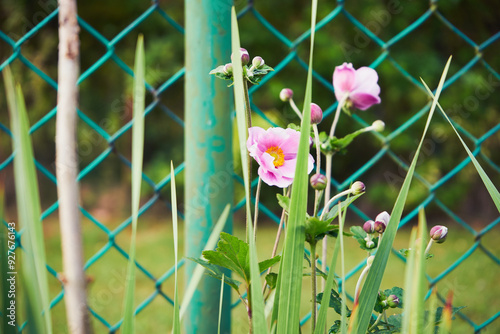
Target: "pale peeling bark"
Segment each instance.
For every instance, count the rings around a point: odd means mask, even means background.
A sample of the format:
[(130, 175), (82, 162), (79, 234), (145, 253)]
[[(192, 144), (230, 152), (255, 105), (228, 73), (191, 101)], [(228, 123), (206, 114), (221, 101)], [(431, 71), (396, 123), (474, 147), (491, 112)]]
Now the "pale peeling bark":
[(57, 116), (56, 123), (56, 173), (58, 184), (59, 214), (62, 243), (64, 295), (69, 333), (87, 334), (92, 332), (89, 319), (86, 296), (86, 280), (83, 268), (84, 264), (80, 214), (79, 207), (79, 189), (77, 181), (78, 169), (78, 160), (76, 142), (76, 134), (78, 95), (77, 81), (79, 74), (79, 28), (77, 20), (77, 7), (76, 0), (59, 0), (59, 42)]

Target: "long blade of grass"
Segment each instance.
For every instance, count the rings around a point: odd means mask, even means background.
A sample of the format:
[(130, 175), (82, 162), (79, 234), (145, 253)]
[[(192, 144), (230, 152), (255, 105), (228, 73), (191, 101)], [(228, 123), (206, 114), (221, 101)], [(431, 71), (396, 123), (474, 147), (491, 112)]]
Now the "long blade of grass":
[(341, 319), (341, 334), (347, 334), (347, 316), (346, 301), (347, 301), (345, 285), (345, 258), (344, 253), (343, 232), (347, 207), (345, 205), (343, 215), (341, 209), (341, 205), (338, 205), (339, 217), (339, 231), (338, 238), (340, 239), (341, 259), (341, 276), (342, 296)]
[(23, 243), (25, 251), (23, 255), (23, 285), (26, 291), (29, 331), (40, 333), (52, 333), (52, 327), (49, 298), (47, 274), (45, 266), (46, 262), (43, 231), (40, 219), (41, 213), (38, 184), (31, 141), (29, 134), (29, 124), (23, 95), (19, 84), (14, 90), (14, 82), (10, 70), (7, 66), (4, 70), (4, 76), (13, 136), (14, 166), (16, 197), (20, 227), (24, 229)]
[(180, 319), (179, 312), (178, 289), (178, 278), (177, 274), (178, 260), (178, 226), (177, 203), (176, 189), (175, 176), (175, 172), (172, 160), (171, 163), (171, 194), (172, 216), (173, 235), (174, 245), (174, 304), (173, 327), (172, 334), (180, 334)]
[[(186, 287), (184, 296), (181, 304), (180, 313), (180, 319), (182, 319), (184, 315), (196, 289), (203, 275), (205, 268), (198, 264), (195, 268), (191, 277), (191, 279)], [(227, 221), (230, 211), (231, 205), (227, 204), (218, 220), (214, 227), (205, 247), (203, 251), (208, 250), (213, 250), (218, 242), (220, 234), (222, 231)]]
[(416, 252), (414, 251), (417, 232), (416, 228), (413, 228), (411, 233), (409, 246), (410, 252), (406, 263), (405, 280), (404, 310), (403, 314), (402, 329), (401, 327), (402, 333), (406, 334), (410, 332), (410, 325), (412, 313), (413, 301), (414, 294), (411, 293), (414, 282), (414, 278), (416, 257)]
[(221, 324), (222, 312), (224, 289), (224, 285), (225, 277), (224, 272), (222, 275), (220, 293), (220, 299), (219, 308), (218, 327), (218, 332), (216, 333), (220, 334)]
[(277, 330), (278, 334), (298, 333), (299, 329), (302, 283), (302, 264), (304, 251), (305, 235), (305, 217), (307, 209), (308, 181), (307, 174), (309, 147), (310, 125), (310, 107), (312, 96), (312, 78), (314, 43), (317, 8), (317, 0), (312, 0), (311, 19), (311, 41), (309, 59), (309, 64), (303, 110), (303, 115), (294, 181), (291, 196), (291, 204), (286, 234), (284, 244), (283, 256), (280, 265), (281, 269), (280, 290), (278, 309)]
[(458, 137), (463, 146), (482, 180), (486, 187), (492, 199), (496, 206), (498, 211), (500, 212), (500, 194), (498, 190), (494, 185), (484, 170), (468, 147), (447, 115), (441, 106), (437, 101), (437, 99), (424, 81), (421, 79), (429, 95), (431, 96), (445, 118), (449, 123)]
[(416, 165), (422, 145), (436, 107), (439, 96), (442, 90), (451, 60), (451, 56), (444, 69), (436, 93), (436, 97), (432, 103), (422, 137), (416, 152), (402, 186), (392, 211), (390, 220), (379, 247), (370, 271), (369, 272), (366, 281), (360, 294), (359, 303), (359, 313), (352, 328), (355, 333), (365, 333), (368, 327), (379, 289), (386, 266), (387, 262), (397, 230), (398, 224), (401, 218), (411, 182), (412, 181)]
[(415, 271), (413, 281), (412, 290), (407, 292), (412, 294), (412, 309), (410, 323), (410, 333), (423, 333), (425, 309), (424, 307), (425, 297), (425, 287), (426, 283), (425, 272), (425, 255), (427, 227), (424, 209), (420, 207), (419, 214), (419, 218), (418, 233), (416, 245)]
[(429, 300), (429, 309), (427, 319), (427, 323), (425, 329), (425, 333), (428, 334), (434, 334), (435, 332), (435, 320), (437, 308), (437, 289), (434, 287), (430, 297)]
[[(340, 238), (337, 238), (334, 249), (332, 259), (330, 265), (328, 275), (325, 286), (318, 314), (317, 322), (314, 334), (320, 334), (324, 333), (327, 317), (327, 313), (329, 306), (330, 296), (330, 292), (334, 286), (335, 270), (337, 260), (340, 247)], [(342, 231), (342, 229), (339, 224), (339, 231)]]
[[(237, 120), (239, 144), (240, 148), (244, 183), (246, 199), (247, 231), (249, 246), (249, 253), (250, 275), (251, 281), (250, 290), (252, 310), (252, 326), (254, 333), (268, 333), (267, 325), (264, 313), (264, 303), (262, 293), (260, 289), (260, 275), (257, 256), (256, 247), (252, 223), (250, 203), (251, 203), (249, 173), (246, 167), (248, 164), (248, 156), (246, 153), (247, 129), (245, 118), (245, 97), (243, 77), (243, 71), (240, 57), (235, 56), (232, 61), (234, 80), (234, 90)], [(231, 29), (232, 51), (233, 55), (239, 55), (240, 47), (239, 33), (236, 12), (234, 7), (232, 7), (231, 19), (232, 19)]]
[(135, 267), (137, 222), (140, 203), (140, 198), (142, 175), (142, 168), (144, 144), (144, 120), (145, 98), (145, 85), (144, 81), (145, 71), (145, 61), (143, 36), (139, 34), (135, 56), (133, 94), (133, 104), (134, 122), (132, 130), (132, 187), (131, 191), (132, 203), (132, 231), (127, 274), (127, 283), (125, 299), (123, 329), (123, 334), (131, 334), (135, 332), (134, 304), (135, 286)]

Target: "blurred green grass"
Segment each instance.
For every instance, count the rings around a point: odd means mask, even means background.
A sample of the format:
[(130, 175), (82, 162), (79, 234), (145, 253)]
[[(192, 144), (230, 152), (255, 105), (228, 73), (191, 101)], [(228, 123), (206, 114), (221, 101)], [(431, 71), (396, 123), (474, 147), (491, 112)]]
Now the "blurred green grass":
[[(438, 292), (445, 297), (450, 289), (454, 291), (454, 305), (459, 306), (468, 306), (462, 312), (478, 324), (485, 321), (500, 309), (500, 289), (497, 283), (500, 267), (478, 248), (469, 258), (437, 284)], [(120, 319), (123, 311), (123, 301), (127, 260), (113, 247), (85, 271), (90, 278), (88, 293), (90, 306), (111, 325), (115, 325)], [(174, 265), (173, 252), (172, 229), (169, 219), (164, 222), (144, 218), (139, 221), (137, 240), (137, 261), (157, 279)], [(449, 224), (450, 230), (447, 241), (440, 245), (433, 245), (431, 252), (435, 256), (428, 261), (427, 273), (434, 278), (460, 258), (474, 243), (474, 236), (464, 229), (455, 224)], [(173, 307), (159, 294), (137, 316), (137, 333), (167, 332), (171, 330)], [(48, 264), (58, 272), (62, 272), (59, 229), (56, 221), (44, 221)], [(85, 219), (83, 228), (86, 261), (108, 244), (109, 236)], [(396, 255), (391, 254), (381, 288), (385, 289), (395, 286), (404, 287), (404, 264)], [(259, 227), (257, 241), (260, 260), (270, 256), (275, 239), (276, 225), (264, 224)], [(139, 305), (155, 293), (155, 282), (138, 270), (135, 305)], [(345, 243), (346, 251), (346, 273), (366, 257), (366, 253), (359, 249), (355, 240), (348, 238)], [(248, 331), (246, 311), (242, 304), (232, 310), (232, 333), (244, 333)], [(54, 308), (52, 314), (55, 333), (67, 333), (64, 305), (62, 300)], [(494, 256), (500, 256), (500, 245), (497, 241), (500, 236), (500, 231), (492, 230), (480, 241)], [(302, 315), (307, 314), (310, 308), (309, 278), (305, 277), (303, 281)], [(410, 229), (405, 227), (396, 235), (395, 249), (407, 248)], [(472, 327), (458, 316), (453, 323), (453, 333), (473, 333)], [(116, 244), (125, 250), (129, 250), (130, 228), (115, 237)], [(162, 290), (172, 299), (174, 282), (173, 276), (162, 284)], [(51, 298), (54, 298), (61, 290), (61, 285), (57, 279), (50, 277)], [(92, 316), (95, 333), (108, 333), (109, 331), (100, 321)], [(355, 285), (360, 271), (346, 282), (347, 293), (353, 294)], [(488, 326), (484, 333), (500, 333), (500, 321), (498, 320)], [(245, 228), (237, 225), (233, 234), (244, 239)], [(185, 284), (184, 272), (181, 267), (179, 286), (182, 292)], [(180, 229), (180, 249), (182, 255), (183, 250), (184, 230)], [(335, 313), (331, 312), (328, 319), (328, 325), (338, 318)], [(310, 329), (307, 323), (303, 328), (304, 333)], [(340, 273), (340, 260), (336, 269)], [(233, 302), (238, 298), (233, 294)], [(353, 303), (349, 302), (350, 309)]]

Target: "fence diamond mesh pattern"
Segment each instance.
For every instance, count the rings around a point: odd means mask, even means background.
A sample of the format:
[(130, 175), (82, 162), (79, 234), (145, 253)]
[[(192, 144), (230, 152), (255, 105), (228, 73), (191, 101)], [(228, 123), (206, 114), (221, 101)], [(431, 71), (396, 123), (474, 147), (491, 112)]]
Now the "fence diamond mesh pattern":
[[(487, 55), (499, 50), (500, 30), (475, 41), (453, 24), (453, 18), (440, 11), (440, 2), (432, 1), (414, 17), (405, 21), (402, 28), (392, 35), (384, 35), (383, 28), (392, 24), (397, 27), (403, 25), (398, 19), (398, 7), (410, 5), (410, 1), (378, 4), (379, 16), (358, 18), (359, 10), (349, 6), (350, 1), (328, 2), (329, 9), (320, 13), (317, 28), (317, 50), (328, 49), (337, 28), (350, 32), (351, 42), (340, 42), (343, 58), (336, 58), (330, 69), (351, 57), (355, 59), (361, 51), (371, 60), (370, 66), (376, 69), (389, 68), (396, 75), (402, 76), (408, 87), (418, 92), (425, 91), (417, 75), (408, 69), (408, 59), (398, 58), (398, 46), (411, 41), (425, 40), (426, 36), (418, 35), (424, 25), (433, 24), (449, 36), (462, 42), (461, 46), (469, 52), (457, 62), (464, 65), (456, 67), (446, 82), (444, 90), (453, 91), (453, 87), (467, 79), (468, 72), (479, 69), (494, 91), (500, 79), (498, 62), (493, 63)], [(258, 44), (259, 33), (271, 37), (282, 54), (281, 59), (269, 64), (276, 69), (259, 84), (250, 89), (253, 110), (261, 122), (276, 125), (276, 119), (259, 106), (269, 82), (282, 80), (279, 75), (287, 71), (296, 71), (305, 77), (307, 67), (304, 49), (308, 48), (310, 32), (306, 27), (299, 33), (282, 32), (275, 27), (275, 17), (270, 16), (269, 7), (277, 8), (279, 4), (264, 4), (259, 1), (237, 1), (243, 46)], [(433, 179), (426, 175), (417, 173), (415, 181), (423, 194), (421, 200), (408, 211), (400, 223), (400, 227), (409, 223), (417, 214), (419, 205), (435, 209), (454, 221), (470, 234), (474, 241), (466, 251), (452, 263), (435, 275), (427, 275), (431, 287), (440, 283), (474, 254), (489, 257), (497, 271), (500, 259), (482, 240), (500, 221), (498, 215), (479, 229), (474, 228), (471, 222), (460, 217), (442, 198), (440, 191), (450, 185), (455, 177), (470, 165), (469, 158), (460, 158), (453, 162), (445, 174)], [(119, 44), (126, 38), (133, 37), (152, 20), (161, 20), (165, 27), (164, 40), (183, 34), (183, 26), (169, 15), (169, 3), (161, 4), (156, 0), (150, 5), (145, 2), (144, 9), (119, 32), (111, 36), (94, 28), (85, 17), (78, 17), (82, 35), (89, 35), (103, 50), (103, 54), (83, 68), (78, 84), (84, 86), (91, 77), (111, 64), (120, 71), (132, 77), (131, 59), (123, 59)], [(341, 191), (349, 187), (351, 183), (368, 175), (383, 161), (390, 161), (396, 169), (405, 172), (409, 162), (402, 157), (397, 141), (421, 122), (430, 106), (427, 99), (418, 108), (406, 113), (407, 117), (387, 134), (370, 134), (378, 150), (349, 173), (338, 178), (334, 171), (332, 182), (335, 190)], [(0, 44), (3, 50), (0, 71), (9, 65), (20, 65), (29, 70), (32, 80), (46, 84), (56, 93), (57, 89), (56, 75), (47, 72), (42, 64), (36, 60), (32, 49), (26, 50), (30, 40), (39, 37), (47, 26), (56, 24), (58, 11), (55, 6), (28, 28), (23, 36), (15, 36), (8, 31), (0, 31)], [(78, 112), (80, 120), (79, 126), (89, 130), (99, 143), (81, 168), (79, 179), (81, 186), (110, 160), (129, 169), (128, 154), (118, 142), (129, 134), (132, 124), (129, 120), (111, 132), (82, 107)], [(154, 115), (161, 115), (162, 121), (183, 128), (182, 112), (174, 111), (164, 99), (175, 85), (182, 84), (185, 68), (179, 68), (174, 72), (151, 79), (147, 85), (149, 103), (146, 109), (146, 120)], [(91, 229), (106, 234), (107, 241), (92, 254), (86, 254), (85, 271), (90, 272), (95, 265), (104, 265), (110, 253), (118, 254), (125, 261), (129, 258), (126, 249), (116, 239), (127, 235), (124, 231), (131, 223), (130, 216), (112, 228), (82, 206), (81, 211)], [(500, 165), (489, 148), (492, 141), (498, 140), (500, 132), (498, 119), (493, 118), (486, 132), (480, 133), (458, 121), (454, 123), (467, 141), (475, 156), (479, 157), (496, 179), (500, 173)], [(161, 273), (142, 266), (138, 258), (137, 267), (144, 277), (140, 284), (147, 286), (151, 293), (137, 305), (136, 314), (146, 314), (159, 305), (156, 301), (161, 299), (173, 305), (171, 294), (163, 285), (173, 274), (173, 267)], [(169, 198), (162, 193), (171, 182), (167, 168), (161, 176), (151, 176), (145, 170), (143, 188), (149, 194), (140, 211), (141, 216), (158, 205), (170, 209)], [(329, 106), (323, 105), (326, 118), (336, 109), (330, 74), (314, 72), (315, 84), (329, 99)], [(32, 122), (31, 133), (37, 150), (37, 132), (53, 128), (55, 123), (56, 108), (54, 100), (53, 108)], [(470, 325), (471, 330), (476, 332), (493, 327), (492, 323), (500, 316), (498, 307), (485, 319), (478, 320), (467, 316), (467, 312), (459, 312), (458, 316)], [(96, 329), (113, 333), (120, 327), (121, 320), (105, 318), (91, 300), (89, 310), (102, 327)], [(52, 167), (35, 160), (42, 184), (54, 188), (57, 181)], [(352, 115), (352, 121), (362, 127), (373, 121), (367, 112)], [(0, 131), (2, 140), (9, 141), (11, 134), (6, 116), (1, 116)], [(260, 203), (261, 212), (276, 223), (280, 222), (275, 209)], [(56, 200), (43, 211), (42, 223), (57, 212), (58, 204)], [(360, 206), (353, 205), (351, 211), (359, 221), (370, 219)], [(1, 155), (0, 171), (11, 169), (13, 156)], [(347, 281), (353, 281), (363, 266), (362, 262), (349, 269)], [(51, 306), (56, 309), (65, 295), (62, 287), (52, 300)], [(57, 271), (48, 263), (47, 268), (54, 280), (60, 280)], [(182, 177), (184, 166), (180, 158), (175, 172)], [(242, 210), (245, 198), (236, 200), (235, 211)], [(403, 258), (395, 248), (393, 254), (404, 262)], [(16, 233), (18, 248), (22, 230)], [(321, 51), (317, 51), (318, 63), (322, 61)], [(26, 323), (19, 323), (18, 328), (21, 333)], [(241, 179), (235, 174), (235, 182), (241, 183)], [(253, 31), (244, 27), (248, 21)], [(306, 315), (301, 322), (307, 321), (311, 315)], [(121, 309), (121, 304), (109, 306)], [(358, 7), (362, 3), (353, 1)], [(295, 33), (296, 38), (287, 37)]]

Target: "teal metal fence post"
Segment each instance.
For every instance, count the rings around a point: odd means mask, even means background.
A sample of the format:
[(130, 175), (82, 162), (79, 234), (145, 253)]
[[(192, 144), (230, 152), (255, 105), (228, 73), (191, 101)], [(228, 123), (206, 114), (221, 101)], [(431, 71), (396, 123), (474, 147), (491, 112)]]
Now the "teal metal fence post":
[[(231, 116), (232, 106), (231, 89), (226, 87), (227, 83), (210, 75), (209, 71), (218, 65), (230, 61), (230, 11), (232, 0), (185, 0), (185, 66), (186, 70), (185, 81), (185, 159), (186, 163), (185, 200), (185, 257), (199, 257), (207, 241), (213, 227), (227, 203), (233, 203), (232, 127)], [(184, 322), (186, 333), (217, 333), (219, 312), (220, 284), (218, 280), (205, 276), (200, 283), (187, 310)], [(221, 333), (230, 333), (230, 291), (226, 286), (224, 293)], [(186, 267), (186, 282), (191, 278), (195, 265), (192, 261), (188, 261)], [(226, 223), (226, 231), (231, 232), (232, 220)]]

